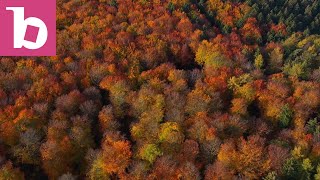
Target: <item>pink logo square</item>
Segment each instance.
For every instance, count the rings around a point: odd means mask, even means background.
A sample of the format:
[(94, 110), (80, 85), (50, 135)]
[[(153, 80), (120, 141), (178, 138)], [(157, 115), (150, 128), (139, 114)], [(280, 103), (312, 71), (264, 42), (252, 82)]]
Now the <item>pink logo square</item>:
[(56, 55), (56, 0), (0, 0), (0, 56), (52, 56)]
[(32, 26), (28, 25), (27, 28), (26, 33), (24, 39), (24, 40), (32, 42), (37, 42), (38, 35), (39, 29), (39, 27)]

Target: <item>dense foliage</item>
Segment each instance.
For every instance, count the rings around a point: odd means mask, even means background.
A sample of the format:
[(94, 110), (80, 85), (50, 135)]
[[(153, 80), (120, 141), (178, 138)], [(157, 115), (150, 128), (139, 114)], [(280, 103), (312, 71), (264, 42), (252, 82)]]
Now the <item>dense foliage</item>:
[(54, 57), (34, 57), (14, 58), (0, 57), (0, 180), (36, 179), (57, 179), (61, 180), (84, 179), (98, 180), (117, 179), (261, 179), (269, 180), (282, 179), (320, 179), (320, 34), (320, 2), (316, 0), (266, 0), (260, 1), (244, 0), (74, 0), (57, 0), (58, 54)]

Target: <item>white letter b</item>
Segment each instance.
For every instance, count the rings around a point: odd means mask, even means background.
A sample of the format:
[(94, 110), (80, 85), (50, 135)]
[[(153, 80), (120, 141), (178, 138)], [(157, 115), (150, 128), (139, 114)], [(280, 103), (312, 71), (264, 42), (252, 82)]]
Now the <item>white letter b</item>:
[[(26, 19), (24, 19), (24, 7), (7, 7), (6, 10), (12, 10), (14, 14), (14, 48), (22, 48), (23, 46), (28, 49), (38, 49), (42, 47), (46, 42), (48, 37), (48, 32), (46, 24), (40, 19), (35, 17), (30, 17)], [(38, 35), (36, 41), (37, 42), (31, 42), (24, 39), (28, 25), (36, 27), (40, 28), (39, 29)]]

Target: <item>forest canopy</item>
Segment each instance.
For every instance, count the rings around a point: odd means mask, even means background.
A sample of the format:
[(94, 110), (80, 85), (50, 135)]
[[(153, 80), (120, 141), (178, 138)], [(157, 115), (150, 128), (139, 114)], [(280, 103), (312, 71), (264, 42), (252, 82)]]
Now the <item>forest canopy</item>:
[(179, 179), (183, 180), (240, 179), (262, 179), (266, 180), (287, 179), (320, 179), (320, 2), (316, 0), (265, 0), (261, 1), (245, 0), (57, 0), (57, 57), (0, 57), (0, 180), (42, 179), (63, 180), (85, 179), (96, 180), (123, 179)]

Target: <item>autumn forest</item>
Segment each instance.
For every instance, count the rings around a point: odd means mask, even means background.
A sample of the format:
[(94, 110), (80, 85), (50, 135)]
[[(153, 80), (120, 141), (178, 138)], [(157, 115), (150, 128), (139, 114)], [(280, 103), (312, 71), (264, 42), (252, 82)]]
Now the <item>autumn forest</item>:
[(315, 0), (57, 0), (57, 57), (0, 57), (0, 180), (117, 180), (249, 180), (253, 179), (274, 180), (282, 179), (299, 180), (320, 180), (320, 0)]

